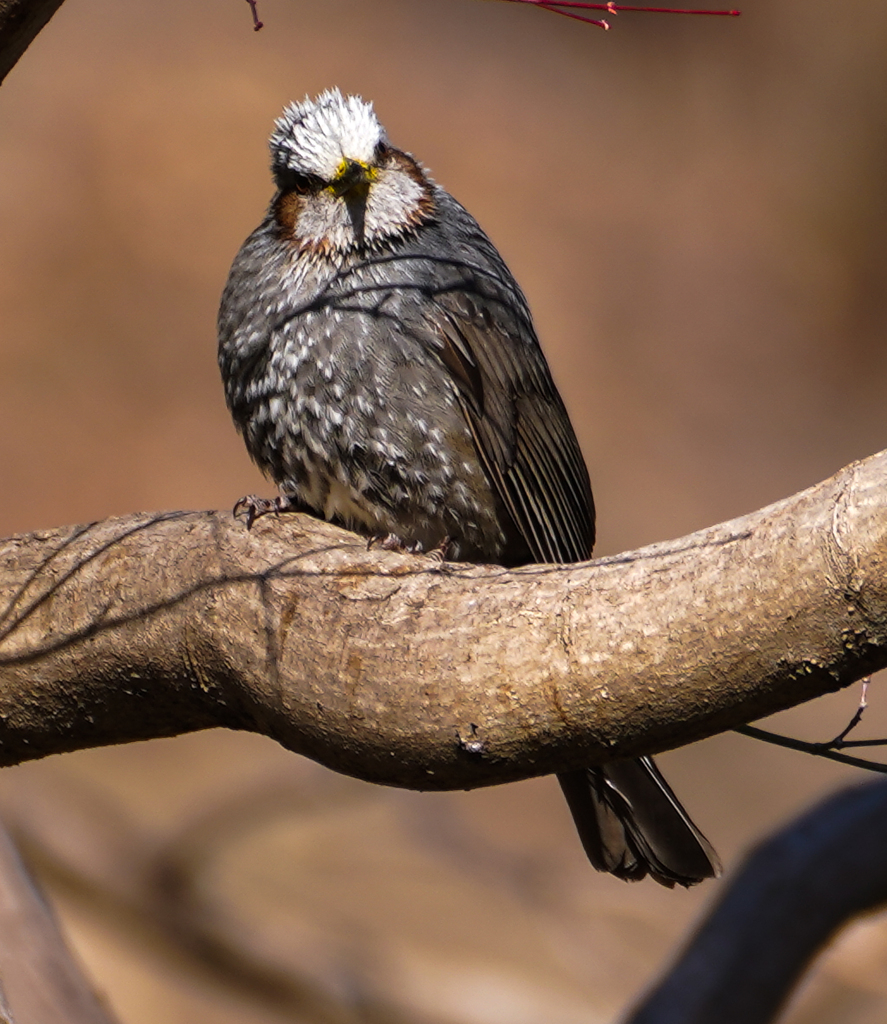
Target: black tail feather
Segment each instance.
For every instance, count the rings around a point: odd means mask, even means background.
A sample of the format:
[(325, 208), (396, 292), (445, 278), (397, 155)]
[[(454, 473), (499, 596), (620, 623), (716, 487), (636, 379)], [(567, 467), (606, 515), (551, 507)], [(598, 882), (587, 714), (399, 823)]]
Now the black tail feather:
[(559, 774), (559, 779), (585, 851), (594, 867), (623, 879), (635, 881), (648, 876), (671, 889), (675, 884), (689, 886), (719, 874), (721, 869), (717, 854), (686, 813), (650, 757), (616, 762), (599, 767)]

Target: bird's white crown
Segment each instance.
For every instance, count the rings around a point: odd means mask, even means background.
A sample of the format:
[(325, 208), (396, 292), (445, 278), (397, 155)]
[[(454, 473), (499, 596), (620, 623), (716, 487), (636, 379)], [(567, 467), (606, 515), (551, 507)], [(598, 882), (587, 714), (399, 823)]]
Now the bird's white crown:
[(274, 171), (286, 169), (300, 174), (316, 175), (325, 181), (332, 181), (345, 159), (369, 163), (373, 158), (377, 145), (385, 139), (385, 131), (375, 115), (372, 105), (358, 96), (343, 96), (337, 87), (322, 93), (314, 100), (307, 97), (303, 102), (289, 105), (277, 120), (270, 142)]

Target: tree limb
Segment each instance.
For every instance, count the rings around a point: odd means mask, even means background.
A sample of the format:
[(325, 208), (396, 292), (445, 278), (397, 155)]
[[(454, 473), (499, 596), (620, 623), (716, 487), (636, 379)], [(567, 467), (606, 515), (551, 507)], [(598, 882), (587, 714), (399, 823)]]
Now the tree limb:
[(751, 853), (672, 969), (628, 1019), (625, 1024), (765, 1024), (774, 1020), (812, 958), (846, 921), (887, 901), (887, 783), (879, 782), (847, 789), (827, 799), (774, 835)]
[(45, 26), (64, 0), (0, 0), (0, 84), (36, 36)]
[(373, 551), (357, 536), (303, 516), (266, 517), (249, 532), (225, 513), (178, 513), (139, 515), (0, 541), (0, 765), (57, 752), (218, 726), (256, 731), (337, 770), (376, 782), (420, 789), (450, 789), (497, 783), (681, 745), (844, 686), (887, 663), (887, 464), (886, 451), (776, 505), (678, 540), (576, 566), (532, 566), (514, 571)]

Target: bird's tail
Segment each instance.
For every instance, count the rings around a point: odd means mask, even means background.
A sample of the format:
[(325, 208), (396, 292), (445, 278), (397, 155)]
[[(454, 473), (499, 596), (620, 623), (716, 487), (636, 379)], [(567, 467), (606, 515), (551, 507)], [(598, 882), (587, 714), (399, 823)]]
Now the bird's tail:
[(677, 884), (687, 887), (720, 874), (721, 867), (714, 849), (688, 816), (650, 757), (644, 757), (576, 771), (560, 773), (558, 777), (586, 853), (594, 868), (634, 882), (648, 876), (670, 888)]

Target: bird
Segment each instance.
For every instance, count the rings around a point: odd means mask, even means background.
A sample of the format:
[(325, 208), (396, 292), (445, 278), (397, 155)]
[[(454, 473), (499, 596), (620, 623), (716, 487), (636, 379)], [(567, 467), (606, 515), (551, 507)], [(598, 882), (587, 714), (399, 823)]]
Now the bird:
[[(263, 220), (240, 247), (225, 285), (218, 316), (219, 362), (228, 408), (254, 462), (280, 489), (275, 500), (248, 496), (234, 507), (251, 525), (256, 516), (287, 510), (308, 512), (399, 550), (433, 553), (446, 560), (491, 563), (510, 568), (537, 563), (575, 563), (590, 559), (595, 538), (595, 512), (588, 472), (573, 428), (540, 346), (527, 301), (500, 254), (474, 218), (407, 152), (392, 145), (370, 102), (334, 89), (285, 107), (269, 139), (275, 193)], [(591, 865), (625, 880), (653, 879), (666, 886), (689, 886), (720, 873), (716, 853), (679, 802), (649, 756), (559, 773), (559, 780)]]

